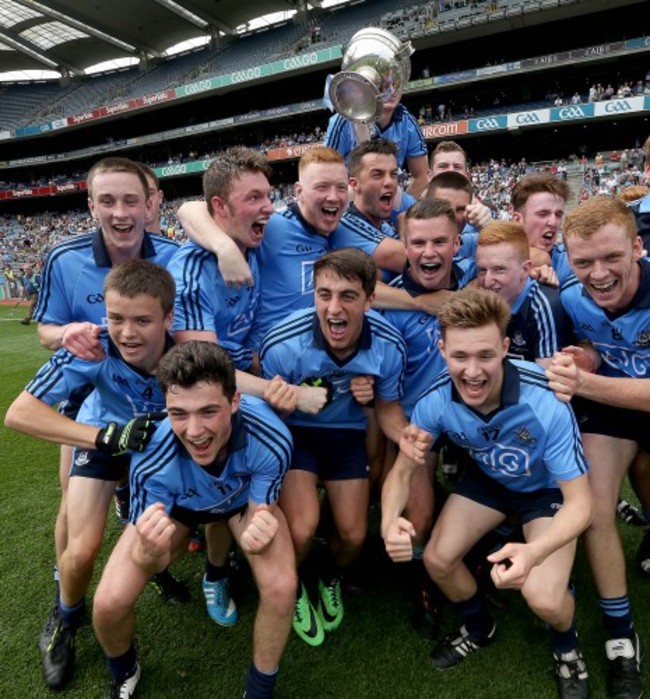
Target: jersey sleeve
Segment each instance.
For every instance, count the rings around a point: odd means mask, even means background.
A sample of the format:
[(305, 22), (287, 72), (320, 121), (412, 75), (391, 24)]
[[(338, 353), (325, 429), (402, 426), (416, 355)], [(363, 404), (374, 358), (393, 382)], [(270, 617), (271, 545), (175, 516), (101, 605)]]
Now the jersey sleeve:
[(354, 145), (351, 136), (352, 128), (349, 122), (343, 117), (338, 114), (334, 114), (329, 120), (326, 134), (324, 140), (324, 145), (334, 149), (340, 153), (346, 160)]
[(439, 396), (439, 392), (428, 392), (421, 397), (416, 403), (411, 416), (411, 424), (415, 425), (432, 435), (434, 442), (440, 435), (442, 431), (439, 419), (444, 408)]
[(337, 249), (345, 247), (352, 247), (361, 250), (369, 256), (373, 256), (378, 245), (387, 237), (386, 234), (373, 226), (367, 225), (360, 221), (355, 221), (353, 217), (346, 217), (346, 219), (342, 219), (339, 225), (330, 237), (331, 249)]
[(78, 358), (67, 350), (62, 348), (54, 353), (47, 363), (43, 365), (36, 375), (28, 384), (25, 390), (36, 398), (49, 405), (54, 405), (67, 398), (77, 389), (90, 384), (95, 384), (97, 375), (101, 367), (101, 361), (88, 361)]
[(216, 332), (215, 321), (215, 307), (220, 299), (214, 282), (216, 271), (211, 268), (216, 267), (216, 263), (210, 264), (212, 255), (200, 249), (187, 253), (171, 262), (169, 268), (176, 282), (176, 293), (172, 329), (172, 333), (187, 330)]
[(407, 357), (405, 344), (400, 335), (393, 344), (388, 345), (382, 366), (383, 372), (376, 385), (376, 393), (379, 398), (383, 400), (398, 400), (402, 398), (404, 391), (404, 379)]
[(544, 463), (549, 473), (558, 481), (566, 481), (574, 479), (588, 472), (588, 465), (584, 455), (580, 432), (572, 408), (567, 404), (555, 399), (555, 403), (546, 431), (549, 436), (544, 453)]
[(64, 325), (74, 321), (72, 306), (72, 300), (66, 291), (65, 276), (61, 261), (66, 256), (60, 255), (55, 258), (51, 254), (47, 259), (42, 278), (42, 284), (34, 314), (34, 319), (42, 323), (57, 325)]

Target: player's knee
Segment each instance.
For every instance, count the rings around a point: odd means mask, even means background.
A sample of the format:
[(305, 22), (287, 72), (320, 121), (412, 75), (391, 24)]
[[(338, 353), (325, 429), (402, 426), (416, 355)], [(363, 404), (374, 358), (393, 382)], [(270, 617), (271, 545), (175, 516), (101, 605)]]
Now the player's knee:
[(554, 623), (562, 619), (566, 612), (565, 596), (566, 590), (561, 591), (554, 589), (549, 586), (537, 586), (533, 589), (528, 589), (524, 586), (522, 593), (530, 609), (540, 618), (547, 622)]
[(101, 547), (101, 541), (83, 540), (70, 540), (64, 554), (68, 564), (76, 569), (87, 569), (93, 566)]
[(365, 522), (353, 526), (339, 531), (339, 536), (344, 547), (349, 550), (357, 550), (362, 547), (366, 537), (367, 527)]
[(292, 540), (297, 551), (303, 551), (309, 548), (315, 534), (317, 526), (317, 521), (301, 520), (296, 520), (289, 524)]
[(272, 576), (268, 576), (258, 581), (260, 600), (265, 604), (272, 606), (276, 613), (285, 614), (290, 614), (294, 611), (298, 580), (297, 573), (294, 567), (288, 567), (275, 571)]
[(435, 548), (426, 547), (423, 559), (425, 566), (430, 576), (435, 580), (445, 578), (454, 570), (458, 563), (457, 559), (452, 560), (444, 556)]

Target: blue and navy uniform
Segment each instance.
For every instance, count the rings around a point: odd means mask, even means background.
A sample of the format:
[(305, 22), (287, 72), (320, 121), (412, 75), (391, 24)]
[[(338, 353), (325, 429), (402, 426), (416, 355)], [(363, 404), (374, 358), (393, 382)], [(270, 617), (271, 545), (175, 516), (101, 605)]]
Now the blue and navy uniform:
[(650, 261), (644, 258), (638, 262), (640, 269), (640, 283), (638, 291), (628, 308), (616, 313), (611, 313), (603, 309), (594, 302), (577, 278), (573, 275), (561, 288), (561, 300), (572, 321), (576, 335), (579, 340), (589, 340), (603, 359), (598, 373), (613, 377), (650, 378)]
[[(391, 120), (387, 126), (383, 128), (376, 123), (371, 126), (371, 138), (383, 138), (393, 142), (398, 147), (397, 158), (398, 166), (402, 169), (407, 158), (427, 155), (427, 146), (417, 121), (403, 105), (399, 104), (394, 110)], [(346, 165), (350, 153), (358, 143), (352, 123), (340, 115), (336, 114), (330, 118), (323, 145), (333, 148), (343, 155)]]
[(296, 204), (292, 204), (283, 213), (273, 213), (266, 226), (263, 240), (258, 252), (260, 277), (262, 290), (254, 323), (252, 346), (257, 349), (263, 337), (270, 328), (286, 318), (293, 311), (313, 306), (313, 263), (330, 249), (328, 238), (318, 233), (315, 228), (305, 220)]
[[(446, 365), (438, 349), (438, 343), (440, 332), (437, 316), (422, 311), (402, 310), (385, 310), (383, 315), (400, 333), (406, 342), (407, 360), (402, 404), (406, 417), (410, 415), (417, 400), (424, 391), (428, 389), (437, 375), (445, 369)], [(452, 269), (450, 289), (455, 290), (462, 288), (475, 277), (476, 269), (474, 263), (466, 260), (453, 264)], [(391, 282), (392, 287), (403, 288), (413, 297), (432, 292), (418, 284), (410, 277), (408, 263), (404, 273)]]
[(215, 255), (193, 242), (189, 242), (179, 249), (168, 264), (168, 269), (176, 283), (176, 291), (172, 332), (191, 330), (215, 332), (219, 342), (228, 352), (236, 367), (241, 370), (248, 370), (254, 360), (248, 337), (251, 330), (260, 295), (259, 271), (256, 251), (249, 250), (246, 256), (254, 283), (248, 287), (234, 288), (226, 285), (220, 272)]
[(283, 479), (291, 458), (292, 443), (289, 431), (269, 406), (257, 398), (242, 396), (239, 409), (232, 417), (232, 431), (226, 458), (207, 466), (202, 466), (193, 461), (182, 443), (173, 432), (168, 418), (160, 424), (146, 450), (133, 456), (130, 474), (130, 489), (131, 495), (130, 518), (133, 524), (152, 503), (162, 503), (168, 515), (189, 527), (226, 518), (244, 509), (249, 502), (268, 505), (277, 501)]
[[(640, 285), (634, 298), (628, 308), (616, 313), (611, 313), (601, 308), (593, 301), (577, 278), (573, 275), (561, 288), (561, 300), (573, 323), (575, 333), (579, 340), (589, 340), (603, 359), (597, 373), (607, 376), (642, 379), (650, 379), (650, 261), (646, 257), (637, 263), (640, 267)], [(580, 420), (580, 427), (583, 432), (604, 435), (638, 442), (645, 451), (650, 451), (650, 438), (647, 428), (647, 413), (631, 409), (618, 408), (582, 398), (574, 398), (572, 402)]]
[[(89, 321), (99, 325), (105, 324), (104, 284), (105, 279), (111, 268), (111, 262), (100, 229), (92, 233), (77, 236), (56, 246), (50, 253), (45, 265), (39, 299), (34, 315), (37, 321), (48, 324), (63, 325), (73, 322)], [(140, 253), (140, 257), (165, 267), (179, 246), (175, 243), (159, 235), (150, 234), (145, 232)]]
[(458, 252), (455, 257), (457, 259), (462, 259), (466, 258), (475, 259), (478, 245), (478, 239), (479, 233), (475, 227), (467, 223), (463, 228), (460, 234), (460, 243)]
[(345, 360), (339, 360), (329, 352), (314, 308), (292, 314), (282, 323), (271, 330), (264, 339), (260, 353), (260, 362), (263, 375), (267, 378), (279, 375), (290, 383), (297, 385), (305, 383), (312, 385), (319, 379), (332, 387), (331, 400), (317, 415), (311, 415), (295, 412), (286, 419), (288, 424), (314, 427), (365, 430), (366, 420), (363, 410), (350, 391), (350, 381), (354, 376), (367, 375), (375, 377), (375, 395), (384, 401), (398, 400), (402, 397), (404, 373), (406, 362), (406, 350), (402, 336), (383, 318), (373, 310), (366, 313), (357, 350)]
[[(399, 240), (398, 234), (388, 221), (382, 221), (379, 228), (365, 216), (354, 204), (350, 205), (342, 217), (338, 227), (330, 237), (330, 243), (331, 249), (337, 249), (347, 247), (357, 248), (372, 257), (380, 243), (387, 238)], [(384, 280), (392, 278), (396, 275), (389, 270), (383, 270)]]
[(508, 355), (513, 358), (529, 361), (551, 358), (556, 351), (574, 343), (574, 335), (571, 321), (563, 307), (558, 289), (528, 278), (522, 291), (511, 307), (511, 317), (505, 334), (510, 340)]
[(38, 295), (40, 289), (41, 283), (41, 275), (34, 272), (31, 276), (23, 275), (21, 282), (23, 288), (24, 294), (28, 297)]
[[(104, 359), (97, 361), (82, 360), (63, 348), (55, 352), (27, 386), (25, 391), (49, 405), (55, 405), (84, 387), (91, 385), (94, 389), (82, 404), (77, 416), (77, 421), (103, 428), (111, 421), (123, 424), (140, 415), (165, 409), (165, 400), (154, 375), (148, 374), (125, 362), (104, 329), (99, 338), (105, 355)], [(108, 480), (120, 480), (128, 467), (129, 456), (110, 457), (99, 451), (75, 449), (71, 475), (81, 475)], [(173, 344), (170, 337), (167, 342), (168, 348)]]
[(435, 439), (444, 434), (452, 442), (467, 451), (482, 472), (508, 490), (520, 493), (531, 493), (545, 489), (558, 488), (558, 481), (572, 480), (587, 472), (588, 468), (584, 455), (576, 420), (569, 405), (559, 401), (551, 390), (541, 368), (535, 364), (506, 359), (500, 406), (488, 415), (478, 413), (463, 402), (446, 371), (440, 375), (430, 389), (416, 405), (410, 422), (430, 433)]
[(398, 219), (399, 215), (406, 211), (419, 200), (404, 190), (401, 195), (400, 204), (398, 208), (392, 208), (390, 222), (394, 229), (398, 231)]

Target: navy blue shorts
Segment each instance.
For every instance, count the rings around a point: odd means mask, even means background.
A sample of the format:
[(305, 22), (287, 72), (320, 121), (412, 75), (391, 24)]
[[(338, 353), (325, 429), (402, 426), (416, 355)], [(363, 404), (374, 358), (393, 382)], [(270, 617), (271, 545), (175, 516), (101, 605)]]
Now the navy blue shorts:
[(529, 492), (521, 492), (510, 490), (485, 474), (479, 467), (472, 463), (465, 470), (454, 492), (473, 501), (507, 515), (517, 515), (522, 525), (542, 517), (553, 517), (561, 507), (563, 502), (562, 491), (558, 488), (547, 488)]
[(313, 427), (290, 426), (294, 444), (292, 459), (290, 469), (308, 471), (316, 474), (323, 481), (361, 479), (367, 479), (369, 474), (368, 461), (365, 444), (365, 431), (349, 429), (332, 429)]
[(610, 436), (616, 438), (625, 439), (637, 442), (644, 451), (650, 451), (650, 413), (636, 410), (620, 408), (578, 397), (573, 399), (571, 404), (574, 410), (581, 432)]
[(77, 449), (74, 451), (70, 476), (78, 476), (108, 481), (119, 481), (128, 476), (130, 463), (130, 455), (111, 456), (102, 452), (95, 450)]

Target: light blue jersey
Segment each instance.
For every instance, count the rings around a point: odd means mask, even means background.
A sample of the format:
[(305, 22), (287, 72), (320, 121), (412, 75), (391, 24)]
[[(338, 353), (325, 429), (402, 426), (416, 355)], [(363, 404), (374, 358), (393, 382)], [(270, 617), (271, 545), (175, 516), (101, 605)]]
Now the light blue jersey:
[[(45, 265), (39, 299), (33, 319), (46, 324), (63, 325), (73, 322), (89, 321), (99, 325), (106, 324), (106, 313), (103, 292), (105, 279), (111, 268), (111, 263), (100, 229), (92, 233), (81, 235), (58, 245), (50, 252)], [(178, 244), (159, 235), (145, 233), (139, 257), (165, 267), (178, 248)]]
[(577, 278), (573, 276), (561, 287), (561, 300), (572, 321), (576, 335), (581, 340), (589, 340), (603, 358), (598, 374), (615, 377), (650, 378), (650, 262), (645, 258), (638, 262), (641, 270), (640, 286), (629, 308), (617, 313), (612, 314), (601, 308), (593, 301)]
[(257, 256), (256, 251), (249, 250), (246, 256), (253, 279), (253, 285), (249, 287), (228, 287), (223, 280), (215, 255), (193, 242), (189, 242), (179, 249), (168, 264), (168, 269), (176, 282), (176, 292), (172, 332), (185, 331), (211, 331), (216, 333), (219, 342), (228, 352), (236, 367), (241, 370), (248, 370), (254, 360), (249, 338), (260, 297), (260, 282)]
[(283, 479), (291, 459), (292, 441), (288, 430), (271, 408), (261, 400), (248, 396), (242, 396), (239, 409), (232, 417), (232, 432), (226, 459), (206, 467), (194, 462), (172, 430), (168, 418), (160, 424), (146, 450), (132, 456), (130, 476), (131, 503), (130, 518), (133, 523), (152, 504), (162, 502), (168, 515), (190, 527), (217, 520), (226, 514), (240, 510), (250, 501), (256, 504), (271, 504), (277, 501)]
[[(147, 374), (125, 362), (105, 330), (100, 334), (100, 341), (105, 353), (104, 359), (96, 361), (82, 360), (63, 348), (55, 352), (26, 387), (26, 391), (49, 405), (54, 405), (65, 399), (81, 387), (91, 384), (96, 388), (84, 403), (78, 417), (78, 421), (102, 427), (112, 420), (122, 424), (140, 415), (165, 409), (165, 401), (154, 375)], [(169, 338), (169, 347), (173, 342)]]
[[(417, 121), (403, 105), (399, 104), (395, 109), (390, 122), (385, 128), (381, 128), (377, 123), (371, 127), (371, 138), (383, 138), (393, 142), (397, 147), (397, 160), (399, 168), (403, 168), (407, 158), (427, 155), (427, 146)], [(358, 143), (354, 129), (353, 124), (342, 116), (335, 114), (330, 118), (323, 145), (333, 148), (343, 155), (347, 166), (349, 154)]]
[(282, 321), (293, 311), (313, 306), (313, 263), (329, 250), (328, 238), (319, 234), (303, 217), (297, 205), (293, 204), (283, 213), (274, 213), (266, 225), (264, 237), (258, 252), (260, 277), (262, 290), (254, 324), (252, 346), (257, 349), (267, 331), (274, 325)]
[(263, 376), (270, 378), (278, 374), (291, 384), (314, 384), (319, 378), (332, 387), (331, 401), (317, 414), (312, 415), (296, 412), (287, 418), (288, 424), (329, 428), (365, 429), (366, 421), (362, 408), (350, 391), (350, 381), (354, 376), (367, 375), (375, 377), (375, 396), (386, 401), (401, 399), (403, 391), (404, 370), (406, 363), (406, 349), (401, 335), (383, 318), (373, 310), (366, 313), (361, 337), (356, 352), (344, 360), (339, 360), (328, 351), (314, 308), (292, 314), (286, 321), (275, 327), (265, 337), (260, 353), (260, 360)]
[[(422, 311), (402, 310), (385, 310), (383, 315), (400, 333), (405, 340), (408, 358), (405, 375), (404, 392), (402, 403), (405, 415), (409, 417), (416, 402), (422, 393), (428, 389), (438, 374), (445, 369), (446, 365), (438, 349), (438, 341), (440, 337), (440, 330), (437, 316)], [(474, 278), (476, 272), (475, 265), (467, 259), (453, 264), (450, 290), (456, 290), (462, 288)], [(404, 273), (391, 282), (391, 286), (404, 289), (413, 297), (432, 292), (417, 284), (411, 277), (407, 267)]]
[(500, 407), (488, 415), (481, 414), (466, 405), (456, 390), (447, 371), (441, 374), (430, 389), (416, 404), (411, 422), (430, 433), (435, 439), (444, 434), (452, 442), (467, 451), (471, 457), (485, 474), (510, 490), (518, 492), (533, 492), (546, 488), (558, 488), (558, 481), (570, 481), (587, 472), (588, 468), (583, 452), (578, 426), (570, 406), (558, 400), (550, 389), (540, 366), (530, 363), (507, 359), (504, 363), (504, 379)]

